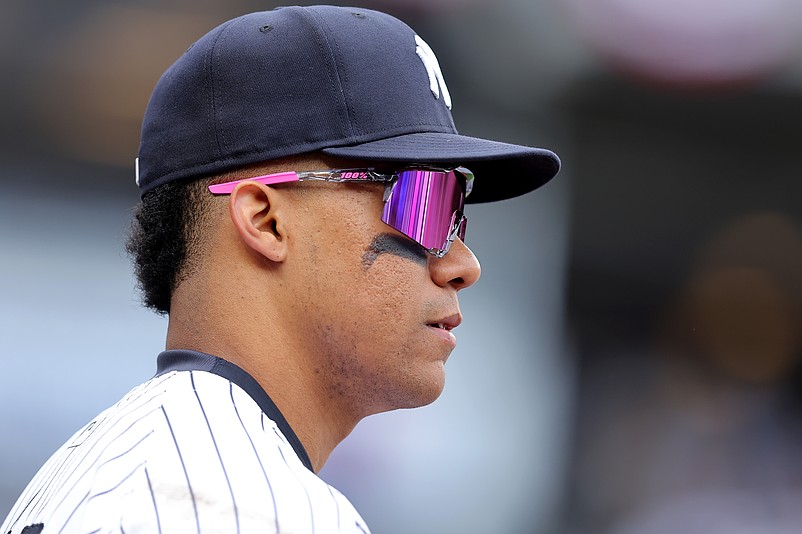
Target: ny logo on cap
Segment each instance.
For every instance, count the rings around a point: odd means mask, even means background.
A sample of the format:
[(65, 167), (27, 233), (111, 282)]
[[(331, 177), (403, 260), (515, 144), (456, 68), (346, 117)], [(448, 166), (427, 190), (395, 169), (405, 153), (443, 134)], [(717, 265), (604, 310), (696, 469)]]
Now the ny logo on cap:
[(417, 45), (416, 52), (426, 68), (430, 84), (430, 89), (437, 100), (439, 98), (442, 89), (443, 100), (449, 110), (451, 110), (452, 106), (451, 98), (445, 82), (437, 59), (434, 53), (427, 43), (419, 36), (415, 34), (415, 40)]

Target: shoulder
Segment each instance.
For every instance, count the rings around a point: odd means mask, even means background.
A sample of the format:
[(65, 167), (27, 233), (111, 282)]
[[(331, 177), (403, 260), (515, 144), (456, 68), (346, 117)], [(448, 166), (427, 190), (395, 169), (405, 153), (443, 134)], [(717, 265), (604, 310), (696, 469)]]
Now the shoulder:
[[(16, 533), (15, 528), (36, 523), (66, 531), (120, 528), (127, 532), (185, 531), (210, 532), (282, 532), (286, 531), (361, 532), (368, 530), (349, 501), (304, 466), (275, 423), (265, 415), (249, 395), (227, 379), (204, 371), (178, 371), (159, 376), (137, 387), (75, 435), (45, 465), (18, 502), (17, 508), (24, 508), (24, 514), (13, 510), (4, 528)], [(35, 498), (45, 493), (48, 499)]]
[[(182, 504), (186, 509), (181, 514), (186, 518), (191, 504), (196, 525), (217, 525), (221, 532), (273, 531), (278, 532), (367, 532), (367, 527), (347, 499), (306, 468), (276, 423), (268, 417), (246, 392), (225, 378), (205, 372), (193, 372), (179, 378), (192, 384), (192, 400), (171, 395), (164, 412), (171, 425), (170, 440), (163, 440), (163, 451), (159, 458), (159, 468), (150, 475), (157, 499), (163, 499), (165, 514), (176, 516)], [(172, 457), (166, 451), (172, 448)]]

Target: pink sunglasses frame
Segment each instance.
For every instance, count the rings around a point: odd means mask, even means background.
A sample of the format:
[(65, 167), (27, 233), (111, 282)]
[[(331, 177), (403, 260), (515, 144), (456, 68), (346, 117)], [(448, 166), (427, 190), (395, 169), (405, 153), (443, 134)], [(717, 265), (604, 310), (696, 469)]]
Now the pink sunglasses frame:
[[(464, 241), (467, 219), (463, 213), (464, 200), (472, 190), (474, 178), (472, 172), (463, 167), (444, 169), (427, 166), (410, 166), (391, 173), (378, 172), (374, 169), (355, 169), (312, 171), (290, 171), (236, 180), (209, 186), (209, 191), (216, 195), (230, 194), (239, 183), (249, 181), (270, 185), (311, 180), (334, 182), (379, 182), (385, 184), (384, 198), (385, 206), (381, 217), (382, 221), (418, 243), (428, 252), (437, 257), (443, 257), (457, 237)], [(407, 173), (415, 173), (408, 185), (396, 193), (398, 201), (392, 198), (396, 187)], [(451, 175), (464, 178), (456, 181), (446, 179)], [(447, 200), (451, 200), (447, 205), (442, 204)]]

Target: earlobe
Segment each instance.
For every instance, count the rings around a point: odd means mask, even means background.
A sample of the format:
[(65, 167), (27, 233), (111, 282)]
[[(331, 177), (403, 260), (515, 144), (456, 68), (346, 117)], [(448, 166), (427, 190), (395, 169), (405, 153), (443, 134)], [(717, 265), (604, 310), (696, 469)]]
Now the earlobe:
[(282, 262), (286, 259), (288, 240), (287, 242), (281, 202), (281, 197), (276, 190), (265, 185), (254, 182), (241, 182), (231, 193), (229, 200), (229, 213), (233, 224), (244, 244), (257, 254), (269, 260), (276, 262)]

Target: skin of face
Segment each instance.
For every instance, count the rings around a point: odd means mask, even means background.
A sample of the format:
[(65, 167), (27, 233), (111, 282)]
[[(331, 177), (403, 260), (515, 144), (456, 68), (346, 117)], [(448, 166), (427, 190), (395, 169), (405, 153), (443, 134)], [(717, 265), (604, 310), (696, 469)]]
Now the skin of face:
[(268, 186), (246, 178), (279, 172), (365, 168), (371, 163), (310, 154), (242, 168), (215, 179), (221, 181), (242, 180), (228, 195), (209, 197), (203, 240), (192, 249), (197, 262), (173, 291), (166, 344), (167, 349), (190, 349), (220, 356), (247, 371), (271, 397), (305, 446), (316, 472), (323, 466), (331, 451), (365, 416), (384, 411), (426, 405), (439, 397), (445, 382), (445, 363), (455, 345), (454, 336), (433, 323), (446, 322), (453, 326), (461, 321), (457, 293), (477, 281), (481, 269), (474, 255), (458, 238), (443, 259), (428, 254), (421, 246), (381, 221), (384, 186), (379, 183), (341, 183), (303, 182)]
[(445, 379), (444, 365), (454, 347), (449, 334), (430, 325), (460, 315), (457, 292), (477, 281), (480, 273), (479, 264), (472, 252), (458, 239), (443, 259), (427, 254), (417, 243), (380, 221), (383, 186), (379, 184), (310, 184), (293, 223), (297, 237), (285, 262), (288, 268), (288, 289), (293, 292), (295, 327), (317, 359), (315, 369), (330, 399), (363, 415), (399, 408), (409, 408), (429, 404), (441, 394)]

